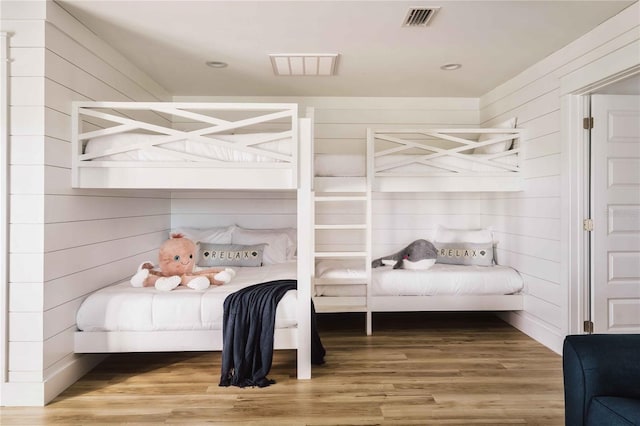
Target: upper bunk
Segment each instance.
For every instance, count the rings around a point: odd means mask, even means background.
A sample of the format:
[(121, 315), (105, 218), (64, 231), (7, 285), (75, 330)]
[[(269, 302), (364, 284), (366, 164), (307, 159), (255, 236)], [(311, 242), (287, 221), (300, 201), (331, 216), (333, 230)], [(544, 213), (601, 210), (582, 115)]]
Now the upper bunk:
[(281, 103), (186, 103), (164, 102), (74, 102), (72, 109), (72, 186), (76, 188), (193, 189), (246, 189), (285, 190), (299, 188), (299, 146), (312, 147), (311, 125), (300, 126), (300, 121), (297, 104)]
[(523, 189), (520, 148), (521, 130), (512, 128), (470, 128), (450, 129), (368, 129), (367, 140), (367, 175), (370, 179), (373, 191), (390, 192), (487, 192), (519, 191)]

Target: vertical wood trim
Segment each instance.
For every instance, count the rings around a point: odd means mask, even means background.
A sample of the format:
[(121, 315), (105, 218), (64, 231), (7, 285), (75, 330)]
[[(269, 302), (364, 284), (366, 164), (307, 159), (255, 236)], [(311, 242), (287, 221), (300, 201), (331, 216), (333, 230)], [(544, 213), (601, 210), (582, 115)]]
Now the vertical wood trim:
[(3, 317), (2, 326), (0, 330), (0, 406), (3, 405), (4, 386), (7, 380), (8, 370), (8, 323), (9, 311), (8, 307), (9, 289), (9, 273), (8, 269), (9, 261), (9, 194), (10, 188), (9, 176), (10, 152), (8, 147), (9, 135), (8, 121), (9, 99), (8, 95), (9, 85), (8, 65), (9, 57), (9, 35), (5, 32), (0, 32), (0, 39), (0, 157), (2, 162), (0, 166), (0, 224), (2, 228), (0, 234), (0, 287), (0, 313)]
[(366, 248), (365, 268), (366, 278), (366, 304), (367, 308), (366, 315), (366, 335), (372, 335), (372, 311), (371, 311), (373, 287), (372, 280), (372, 264), (373, 242), (373, 227), (372, 223), (373, 217), (373, 180), (375, 172), (374, 158), (375, 152), (375, 142), (373, 129), (369, 128), (367, 130), (366, 151), (365, 149), (366, 159), (365, 175), (366, 183)]
[(311, 312), (310, 308), (311, 298), (311, 284), (312, 256), (310, 243), (313, 224), (310, 213), (312, 204), (311, 191), (311, 176), (308, 172), (311, 168), (311, 148), (312, 144), (311, 127), (311, 119), (299, 119), (299, 170), (306, 172), (299, 174), (299, 182), (297, 198), (297, 239), (298, 243), (297, 270), (298, 285), (297, 289), (298, 307), (297, 375), (298, 379), (311, 379), (311, 373)]

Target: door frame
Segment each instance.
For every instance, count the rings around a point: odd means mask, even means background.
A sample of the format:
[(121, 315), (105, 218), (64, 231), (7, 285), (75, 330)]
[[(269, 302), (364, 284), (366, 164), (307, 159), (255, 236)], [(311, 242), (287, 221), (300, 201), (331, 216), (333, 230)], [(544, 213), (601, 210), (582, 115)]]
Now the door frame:
[(611, 84), (640, 73), (640, 58), (636, 52), (630, 52), (625, 49), (620, 49), (560, 78), (561, 148), (561, 164), (563, 165), (561, 175), (562, 188), (561, 193), (561, 251), (563, 260), (561, 264), (561, 274), (566, 285), (562, 309), (566, 324), (565, 334), (583, 334), (583, 321), (590, 318), (589, 303), (589, 289), (585, 282), (590, 266), (588, 255), (588, 239), (582, 225), (588, 211), (588, 188), (587, 163), (588, 157), (587, 144), (590, 133), (582, 128), (583, 119), (590, 106), (590, 94)]

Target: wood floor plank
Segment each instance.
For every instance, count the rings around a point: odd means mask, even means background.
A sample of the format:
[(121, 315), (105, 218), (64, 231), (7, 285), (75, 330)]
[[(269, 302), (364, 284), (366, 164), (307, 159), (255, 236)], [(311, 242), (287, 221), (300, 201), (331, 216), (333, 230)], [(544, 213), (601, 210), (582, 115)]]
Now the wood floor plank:
[(114, 354), (45, 407), (6, 407), (0, 409), (1, 425), (71, 425), (150, 424), (289, 425), (542, 425), (564, 425), (564, 413), (561, 357), (490, 314), (458, 313), (374, 314), (374, 336), (365, 336), (363, 314), (321, 314), (318, 325), (327, 353), (325, 366), (313, 366), (313, 379), (300, 381), (295, 378), (296, 352), (290, 350), (276, 351), (270, 376), (277, 383), (267, 388), (218, 387), (221, 354), (217, 352), (186, 353)]

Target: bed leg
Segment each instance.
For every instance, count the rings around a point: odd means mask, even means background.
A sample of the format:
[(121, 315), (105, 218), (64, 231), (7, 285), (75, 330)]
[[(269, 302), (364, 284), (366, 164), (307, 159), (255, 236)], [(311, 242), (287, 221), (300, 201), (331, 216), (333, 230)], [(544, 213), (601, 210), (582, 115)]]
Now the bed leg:
[(371, 311), (367, 311), (366, 314), (366, 335), (368, 336), (372, 335), (372, 313)]

